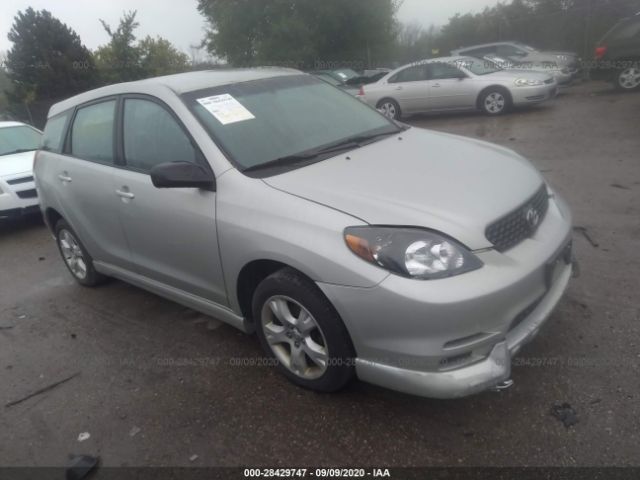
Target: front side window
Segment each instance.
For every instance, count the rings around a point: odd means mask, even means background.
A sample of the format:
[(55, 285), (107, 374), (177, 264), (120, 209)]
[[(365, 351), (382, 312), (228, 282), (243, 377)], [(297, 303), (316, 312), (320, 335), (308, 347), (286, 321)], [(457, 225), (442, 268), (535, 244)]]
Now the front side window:
[(113, 144), (114, 123), (116, 100), (111, 100), (80, 108), (76, 114), (71, 133), (71, 154), (76, 157), (106, 164), (112, 164), (114, 159)]
[(48, 151), (58, 153), (62, 152), (65, 129), (65, 127), (70, 113), (67, 112), (48, 119), (42, 138), (42, 143), (40, 149)]
[(319, 161), (327, 158), (328, 148), (354, 137), (373, 136), (377, 139), (386, 134), (391, 134), (399, 131), (399, 127), (382, 115), (359, 100), (310, 75), (288, 75), (210, 88), (185, 94), (181, 97), (216, 142), (232, 161), (243, 171), (267, 168), (274, 163), (284, 162), (288, 165), (282, 168), (299, 168), (309, 163), (300, 164), (294, 162)]
[(124, 103), (123, 136), (125, 163), (130, 167), (147, 173), (155, 166), (163, 163), (174, 162), (196, 162), (196, 152), (188, 137), (174, 118), (165, 108), (152, 101), (140, 99), (126, 99)]
[(35, 129), (25, 125), (21, 125), (17, 126), (0, 128), (0, 156), (2, 156), (37, 150), (41, 141), (41, 134)]

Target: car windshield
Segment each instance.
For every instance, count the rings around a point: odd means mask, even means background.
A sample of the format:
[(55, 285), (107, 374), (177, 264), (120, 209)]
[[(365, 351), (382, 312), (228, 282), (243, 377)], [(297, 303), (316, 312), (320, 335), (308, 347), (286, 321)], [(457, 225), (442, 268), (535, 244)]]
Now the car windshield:
[(339, 86), (343, 83), (331, 76), (332, 75), (322, 73), (323, 74), (315, 74), (315, 76), (324, 81), (325, 81), (330, 84), (335, 86)]
[(356, 98), (310, 75), (289, 75), (216, 87), (183, 94), (183, 99), (227, 156), (242, 171), (256, 171), (262, 167), (268, 168), (276, 162), (283, 163), (277, 167), (300, 167), (299, 160), (306, 164), (335, 155), (339, 146), (357, 148), (362, 140), (371, 141), (401, 131), (400, 127)]
[(25, 126), (16, 126), (12, 127), (8, 127), (0, 128), (0, 156), (5, 156), (11, 154), (37, 150), (39, 147), (41, 140), (41, 133), (31, 127)]
[(518, 47), (522, 48), (528, 51), (529, 52), (536, 52), (537, 50), (535, 48), (525, 44), (519, 43), (517, 43)]
[(503, 70), (497, 64), (497, 63), (491, 60), (481, 59), (469, 57), (454, 62), (458, 65), (466, 69), (472, 73), (480, 76), (489, 74), (497, 72)]

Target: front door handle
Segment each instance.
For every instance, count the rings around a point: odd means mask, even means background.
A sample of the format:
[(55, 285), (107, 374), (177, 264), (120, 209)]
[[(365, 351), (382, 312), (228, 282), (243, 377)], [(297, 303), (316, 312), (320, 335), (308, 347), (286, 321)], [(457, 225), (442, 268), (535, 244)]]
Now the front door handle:
[(440, 88), (441, 85), (438, 83), (434, 84), (431, 86), (435, 88)]
[(399, 91), (403, 90), (403, 87), (401, 86), (397, 86), (395, 90)]
[(135, 197), (136, 196), (132, 193), (128, 191), (118, 190), (116, 190), (116, 194), (122, 198), (125, 199), (134, 199)]
[(67, 172), (62, 173), (64, 174), (59, 174), (58, 176), (59, 180), (63, 182), (64, 183), (68, 183), (72, 182), (72, 178), (70, 176), (69, 177)]

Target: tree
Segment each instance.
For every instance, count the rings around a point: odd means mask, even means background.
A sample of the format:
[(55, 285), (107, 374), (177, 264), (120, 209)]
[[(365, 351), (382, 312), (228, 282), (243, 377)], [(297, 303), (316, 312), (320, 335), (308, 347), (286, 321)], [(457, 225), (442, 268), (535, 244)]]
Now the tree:
[(388, 60), (393, 51), (396, 28), (395, 14), (400, 4), (400, 0), (322, 0), (260, 0), (199, 0), (198, 8), (210, 25), (204, 42), (211, 54), (224, 58), (231, 64), (242, 66), (261, 64), (274, 64), (304, 68), (321, 68), (336, 64), (363, 66)]
[(136, 39), (133, 31), (140, 25), (135, 19), (137, 12), (131, 11), (124, 14), (116, 30), (112, 29), (104, 20), (99, 20), (110, 38), (110, 42), (106, 45), (99, 47), (95, 53), (96, 63), (103, 83), (116, 83), (137, 80), (145, 77), (141, 64), (141, 50), (134, 43)]
[(167, 40), (160, 37), (154, 38), (148, 36), (140, 42), (138, 47), (140, 51), (141, 66), (146, 76), (157, 76), (183, 72), (189, 69), (189, 57), (184, 53), (179, 51)]
[(96, 84), (96, 71), (92, 56), (88, 49), (83, 46), (78, 35), (70, 28), (54, 17), (46, 10), (36, 11), (32, 7), (22, 12), (18, 12), (8, 36), (13, 45), (7, 55), (6, 64), (8, 75), (13, 84), (12, 99), (22, 102), (28, 99), (52, 99), (69, 96), (91, 88)]
[(95, 53), (96, 62), (103, 83), (116, 83), (136, 80), (156, 76), (182, 72), (189, 69), (189, 59), (187, 55), (179, 51), (167, 40), (160, 37), (154, 38), (148, 36), (137, 43), (134, 31), (140, 26), (136, 19), (136, 10), (124, 13), (116, 30), (112, 29), (105, 21), (100, 20), (111, 41), (106, 45), (99, 47)]

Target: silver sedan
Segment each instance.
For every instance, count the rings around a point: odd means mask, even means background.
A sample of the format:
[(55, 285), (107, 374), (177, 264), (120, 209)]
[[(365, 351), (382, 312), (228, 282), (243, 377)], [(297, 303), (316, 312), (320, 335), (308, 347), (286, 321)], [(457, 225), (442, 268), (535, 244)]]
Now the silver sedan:
[(397, 119), (411, 114), (434, 111), (451, 111), (480, 110), (489, 115), (499, 115), (508, 111), (511, 107), (531, 105), (553, 99), (558, 93), (558, 84), (551, 75), (539, 72), (507, 71), (480, 59), (468, 57), (444, 57), (418, 62), (404, 66), (390, 73), (375, 83), (363, 86), (358, 95), (360, 99), (373, 106), (389, 117)]

